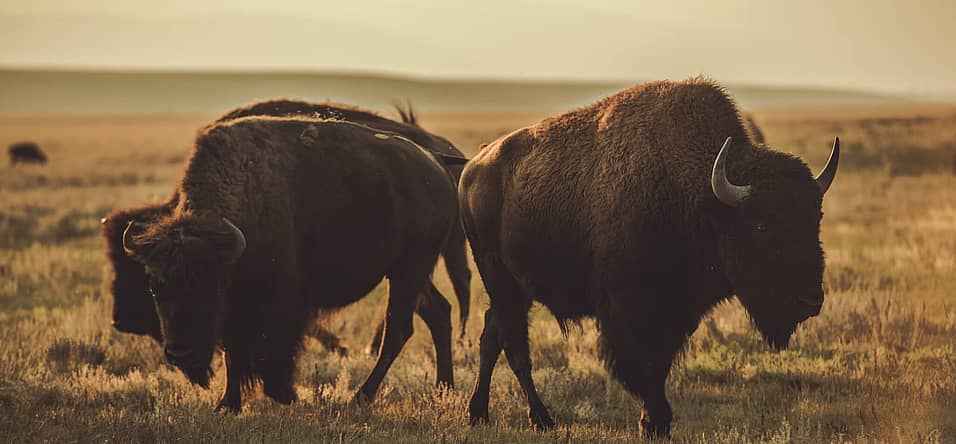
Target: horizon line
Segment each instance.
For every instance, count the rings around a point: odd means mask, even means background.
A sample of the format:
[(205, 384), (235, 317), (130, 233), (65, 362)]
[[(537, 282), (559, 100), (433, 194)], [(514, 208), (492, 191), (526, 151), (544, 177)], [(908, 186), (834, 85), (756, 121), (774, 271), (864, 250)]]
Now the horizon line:
[[(289, 67), (269, 68), (205, 67), (173, 67), (167, 68), (149, 67), (95, 66), (69, 65), (17, 65), (0, 62), (0, 71), (11, 72), (38, 72), (53, 73), (138, 75), (151, 74), (194, 75), (237, 75), (246, 76), (279, 75), (302, 76), (332, 76), (374, 78), (384, 78), (417, 83), (451, 83), (530, 84), (591, 86), (617, 86), (634, 85), (655, 80), (679, 80), (701, 76), (717, 81), (713, 77), (701, 74), (687, 76), (680, 79), (671, 78), (657, 79), (618, 79), (522, 77), (513, 77), (450, 75), (432, 75), (385, 70), (298, 68)], [(778, 83), (721, 82), (717, 82), (732, 88), (749, 88), (753, 89), (836, 92), (881, 97), (891, 99), (926, 98), (927, 93), (911, 92), (892, 92), (870, 89), (825, 85)], [(934, 95), (950, 97), (956, 96), (956, 91), (937, 91)]]

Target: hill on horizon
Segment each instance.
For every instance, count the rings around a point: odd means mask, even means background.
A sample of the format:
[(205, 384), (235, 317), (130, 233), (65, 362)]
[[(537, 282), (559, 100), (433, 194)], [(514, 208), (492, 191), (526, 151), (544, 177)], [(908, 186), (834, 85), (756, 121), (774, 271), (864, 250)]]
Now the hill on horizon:
[(363, 0), (325, 5), (314, 2), (259, 2), (244, 0), (219, 4), (176, 2), (136, 5), (116, 0), (78, 4), (42, 1), (24, 3), (9, 2), (0, 8), (0, 67), (69, 67), (79, 69), (274, 71), (288, 70), (402, 73), (440, 78), (468, 78), (613, 80), (680, 78), (704, 73), (726, 83), (787, 85), (877, 91), (886, 94), (956, 99), (952, 80), (956, 59), (946, 56), (952, 31), (945, 18), (953, 14), (939, 4), (908, 8), (874, 5), (858, 12), (862, 0), (850, 3), (725, 5), (717, 2), (689, 14), (685, 7), (621, 2), (616, 6), (560, 0), (543, 4), (530, 0), (494, 0), (473, 6), (451, 6), (432, 0), (410, 7), (406, 3)]
[[(389, 109), (397, 101), (411, 101), (417, 109), (426, 112), (557, 112), (586, 104), (637, 83), (611, 82), (471, 80), (426, 79), (382, 74), (314, 72), (167, 72), (73, 71), (21, 69), (0, 69), (0, 114), (56, 114), (79, 115), (102, 114), (216, 114), (251, 100), (284, 97), (318, 101), (331, 100), (379, 110)], [(805, 106), (858, 105), (901, 102), (907, 98), (839, 89), (727, 85), (741, 107), (747, 109)]]

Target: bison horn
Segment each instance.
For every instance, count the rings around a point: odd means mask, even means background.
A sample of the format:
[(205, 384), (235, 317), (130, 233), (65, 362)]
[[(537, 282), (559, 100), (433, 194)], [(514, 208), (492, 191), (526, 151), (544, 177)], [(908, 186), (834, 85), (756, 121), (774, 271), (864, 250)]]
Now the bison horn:
[(751, 189), (750, 185), (740, 186), (732, 184), (727, 177), (726, 172), (726, 162), (732, 138), (728, 136), (719, 152), (713, 166), (711, 181), (712, 191), (719, 200), (728, 206), (735, 207), (739, 206), (743, 200), (749, 196)]
[(123, 233), (122, 241), (123, 249), (127, 255), (132, 256), (136, 254), (136, 246), (131, 237), (131, 232), (136, 222), (135, 220), (131, 220), (128, 224), (126, 228)]
[(231, 264), (236, 262), (243, 253), (246, 247), (246, 239), (242, 231), (237, 226), (230, 222), (227, 218), (223, 217), (222, 220), (233, 235), (235, 242), (231, 251), (226, 260), (226, 263)]
[(838, 166), (840, 154), (840, 142), (837, 136), (834, 141), (832, 149), (826, 165), (819, 175), (815, 179), (818, 186), (821, 191), (821, 194), (825, 194), (829, 188), (831, 186), (836, 174)]

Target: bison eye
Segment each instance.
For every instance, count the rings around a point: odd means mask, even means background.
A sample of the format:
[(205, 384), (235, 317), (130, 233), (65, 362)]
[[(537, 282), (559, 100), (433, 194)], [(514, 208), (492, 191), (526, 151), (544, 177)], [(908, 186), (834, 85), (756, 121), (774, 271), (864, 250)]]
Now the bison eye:
[(754, 227), (755, 231), (759, 232), (763, 232), (767, 231), (767, 228), (765, 224), (763, 223), (756, 223)]

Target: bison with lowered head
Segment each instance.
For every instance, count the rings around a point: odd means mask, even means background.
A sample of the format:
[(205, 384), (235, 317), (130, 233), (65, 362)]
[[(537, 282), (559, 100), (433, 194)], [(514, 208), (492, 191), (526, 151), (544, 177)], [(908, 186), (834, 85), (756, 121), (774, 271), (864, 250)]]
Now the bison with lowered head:
[(528, 341), (528, 312), (533, 300), (544, 304), (561, 324), (584, 317), (595, 317), (600, 330), (600, 350), (610, 372), (634, 395), (644, 400), (640, 426), (646, 435), (667, 435), (673, 414), (665, 395), (665, 382), (672, 364), (701, 319), (712, 307), (736, 294), (766, 340), (775, 347), (785, 347), (798, 324), (820, 312), (824, 296), (822, 286), (824, 259), (819, 239), (822, 200), (835, 175), (839, 154), (838, 142), (824, 171), (815, 178), (805, 163), (796, 157), (752, 144), (735, 104), (722, 88), (707, 80), (695, 79), (682, 82), (657, 82), (640, 85), (578, 110), (511, 133), (486, 147), (464, 168), (459, 193), (463, 222), (490, 299), (480, 343), (480, 366), (468, 413), (473, 423), (487, 420), (489, 387), (494, 366), (502, 348), (528, 399), (530, 423), (535, 427), (548, 428), (554, 424), (533, 383)]
[[(274, 99), (244, 105), (226, 113), (216, 121), (220, 122), (248, 116), (264, 115), (271, 116), (283, 116), (306, 115), (318, 118), (348, 121), (399, 134), (445, 159), (445, 167), (452, 176), (456, 187), (460, 177), (465, 159), (464, 154), (445, 138), (427, 131), (418, 124), (416, 116), (410, 104), (404, 109), (396, 105), (401, 121), (389, 119), (367, 110), (348, 105), (332, 103), (312, 103), (298, 100)], [(456, 223), (453, 227), (447, 244), (442, 254), (448, 276), (459, 304), (460, 337), (464, 336), (470, 309), (470, 291), (471, 273), (467, 261), (465, 235), (460, 223)], [(383, 324), (380, 323), (370, 348), (377, 351)]]
[[(146, 290), (146, 278), (143, 266), (127, 256), (122, 247), (122, 234), (130, 221), (147, 222), (170, 213), (178, 204), (179, 190), (163, 203), (116, 210), (102, 219), (102, 232), (106, 242), (106, 250), (112, 272), (108, 280), (109, 290), (114, 299), (113, 324), (117, 331), (149, 335), (161, 341), (159, 322), (153, 301)], [(429, 150), (449, 158), (464, 157), (447, 139), (427, 132), (419, 126), (411, 109), (399, 111), (403, 122), (391, 120), (372, 112), (341, 104), (327, 103), (315, 103), (285, 99), (273, 99), (244, 105), (228, 112), (219, 118), (217, 123), (252, 116), (293, 116), (298, 115), (350, 121), (403, 135)], [(461, 324), (460, 335), (464, 333), (470, 305), (470, 290), (471, 272), (467, 265), (465, 239), (460, 223), (455, 223), (442, 254), (450, 280), (458, 300)], [(418, 310), (430, 328), (436, 323), (443, 324), (440, 313), (428, 313), (427, 310), (447, 311), (450, 307), (444, 299), (421, 305)], [(331, 351), (345, 353), (337, 337), (316, 324), (312, 333)], [(446, 165), (456, 184), (461, 172), (462, 165), (452, 163)], [(383, 320), (369, 348), (375, 351), (379, 349)], [(438, 330), (446, 327), (439, 325)]]
[[(356, 395), (357, 400), (372, 400), (390, 365), (412, 333), (412, 316), (421, 292), (439, 293), (429, 282), (430, 273), (455, 221), (455, 186), (437, 156), (400, 136), (353, 123), (299, 118), (249, 117), (216, 124), (201, 130), (178, 189), (179, 197), (171, 213), (147, 223), (130, 223), (123, 236), (124, 252), (145, 267), (159, 319), (166, 358), (199, 385), (208, 386), (211, 357), (217, 348), (223, 349), (227, 383), (219, 408), (237, 411), (241, 408), (241, 387), (260, 380), (266, 395), (283, 404), (296, 399), (292, 381), (303, 332), (316, 311), (346, 306), (365, 296), (383, 277), (389, 280), (386, 327), (378, 362)], [(438, 382), (451, 385), (450, 349), (439, 360)], [(450, 328), (443, 331), (436, 343), (450, 344)]]

